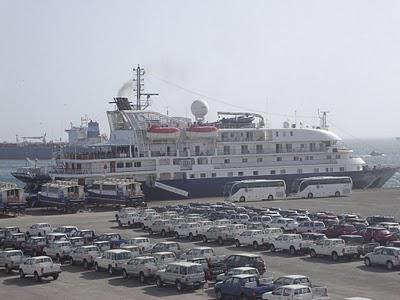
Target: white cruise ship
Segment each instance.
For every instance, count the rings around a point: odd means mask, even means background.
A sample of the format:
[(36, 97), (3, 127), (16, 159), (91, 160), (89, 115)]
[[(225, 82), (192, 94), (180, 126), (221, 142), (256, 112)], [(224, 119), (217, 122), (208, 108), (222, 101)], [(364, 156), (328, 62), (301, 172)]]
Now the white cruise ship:
[[(171, 117), (148, 109), (150, 94), (143, 94), (140, 83), (136, 89), (136, 103), (132, 106), (126, 97), (115, 97), (116, 110), (106, 111), (110, 128), (110, 137), (108, 142), (80, 147), (78, 152), (75, 147), (66, 147), (57, 162), (57, 167), (50, 176), (60, 179), (78, 179), (82, 182), (90, 183), (99, 178), (109, 177), (132, 178), (143, 183), (142, 187), (147, 199), (176, 199), (180, 197), (203, 197), (222, 196), (224, 184), (231, 181), (247, 179), (285, 179), (289, 193), (294, 179), (315, 176), (351, 176), (355, 188), (381, 187), (396, 172), (397, 168), (368, 168), (362, 158), (352, 156), (353, 150), (337, 145), (341, 138), (326, 129), (323, 122), (322, 127), (312, 128), (299, 128), (294, 124), (285, 123), (283, 128), (267, 128), (261, 115), (245, 112), (223, 112), (218, 114), (224, 117), (213, 123), (204, 123), (208, 108), (207, 102), (199, 100), (193, 101), (191, 109), (195, 119)], [(136, 74), (136, 82), (142, 83), (143, 70), (138, 67)], [(147, 96), (145, 101), (141, 100), (143, 96)]]

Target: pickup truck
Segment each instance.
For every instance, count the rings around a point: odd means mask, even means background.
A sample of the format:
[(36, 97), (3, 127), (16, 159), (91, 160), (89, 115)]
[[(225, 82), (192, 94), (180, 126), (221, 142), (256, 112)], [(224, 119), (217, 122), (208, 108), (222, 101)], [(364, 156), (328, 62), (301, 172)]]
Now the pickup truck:
[(327, 289), (324, 287), (320, 287), (312, 288), (306, 285), (295, 284), (293, 285), (288, 285), (280, 287), (271, 292), (264, 293), (262, 296), (262, 300), (300, 300), (298, 299), (305, 300), (331, 300), (327, 293)]
[(273, 284), (261, 284), (258, 279), (256, 275), (244, 274), (234, 275), (222, 281), (215, 284), (214, 289), (216, 296), (217, 300), (222, 300), (228, 297), (232, 298), (247, 299), (261, 299), (263, 294), (272, 290), (274, 286)]
[(271, 242), (270, 247), (271, 252), (274, 252), (278, 249), (284, 250), (288, 250), (289, 251), (291, 255), (295, 255), (299, 252), (306, 252), (312, 244), (312, 242), (311, 241), (303, 240), (301, 235), (299, 234), (283, 234), (279, 236), (275, 239), (275, 240)]
[(43, 251), (43, 248), (47, 245), (45, 237), (31, 236), (24, 242), (23, 242), (21, 246), (24, 253), (26, 254), (30, 254), (31, 256), (35, 256), (39, 254), (41, 255)]
[(19, 274), (21, 279), (25, 278), (28, 275), (34, 277), (35, 281), (40, 282), (42, 278), (53, 277), (54, 280), (57, 280), (61, 271), (61, 265), (53, 263), (52, 259), (47, 256), (37, 256), (39, 257), (34, 257), (26, 259), (24, 263), (19, 266)]
[(352, 258), (353, 257), (358, 257), (358, 246), (346, 245), (343, 239), (324, 239), (324, 240), (320, 240), (310, 247), (310, 257), (314, 258), (318, 256), (330, 256), (333, 261), (338, 261), (339, 258), (344, 257)]
[(19, 269), (19, 265), (23, 263), (24, 259), (25, 259), (21, 250), (6, 250), (4, 251), (0, 251), (0, 267), (4, 267), (5, 270), (7, 274), (10, 274), (13, 269), (18, 270)]

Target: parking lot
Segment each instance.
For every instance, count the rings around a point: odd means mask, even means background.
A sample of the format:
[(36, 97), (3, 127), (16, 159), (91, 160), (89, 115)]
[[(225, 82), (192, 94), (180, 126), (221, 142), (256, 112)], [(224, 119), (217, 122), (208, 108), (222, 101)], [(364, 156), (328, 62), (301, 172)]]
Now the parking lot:
[[(120, 275), (110, 276), (105, 272), (98, 273), (91, 270), (85, 270), (81, 267), (65, 265), (59, 279), (55, 281), (45, 279), (39, 284), (30, 279), (20, 279), (17, 274), (10, 275), (0, 272), (0, 299), (136, 299), (153, 299), (158, 296), (167, 299), (215, 299), (212, 289), (189, 291), (180, 294), (173, 288), (166, 287), (159, 289), (153, 284), (141, 285), (137, 279), (124, 280)], [(327, 286), (331, 299), (342, 299), (346, 297), (363, 296), (378, 300), (399, 299), (399, 290), (400, 270), (390, 271), (380, 267), (366, 268), (362, 260), (343, 261), (335, 263), (329, 259), (323, 258), (312, 259), (307, 255), (292, 256), (280, 252), (272, 253), (266, 250), (259, 250), (266, 262), (268, 272), (275, 275), (292, 274), (301, 274), (308, 275), (315, 284)], [(330, 199), (306, 199), (245, 203), (252, 206), (273, 206), (285, 208), (305, 208), (310, 211), (329, 210), (337, 213), (350, 212), (356, 212), (365, 216), (378, 214), (394, 216), (400, 220), (400, 191), (395, 189), (356, 192), (350, 197), (346, 197)], [(119, 232), (124, 238), (147, 235), (142, 229), (119, 228), (114, 217), (115, 212), (88, 212), (68, 215), (48, 214), (32, 214), (10, 219), (0, 219), (0, 226), (18, 225), (24, 230), (33, 223), (40, 222), (47, 222), (53, 225), (75, 225), (83, 229), (89, 228), (94, 229), (97, 233), (108, 232)], [(233, 245), (218, 246), (215, 242), (207, 245), (215, 247), (217, 254), (221, 255), (254, 250), (246, 248), (237, 248)], [(179, 240), (185, 248), (202, 245), (201, 241), (190, 242), (186, 240)], [(214, 202), (222, 200), (215, 198), (184, 201), (182, 202)], [(151, 202), (149, 206), (176, 204), (176, 200), (166, 202)], [(160, 241), (165, 239), (158, 236), (151, 236), (152, 241)], [(166, 239), (175, 239), (171, 237)]]

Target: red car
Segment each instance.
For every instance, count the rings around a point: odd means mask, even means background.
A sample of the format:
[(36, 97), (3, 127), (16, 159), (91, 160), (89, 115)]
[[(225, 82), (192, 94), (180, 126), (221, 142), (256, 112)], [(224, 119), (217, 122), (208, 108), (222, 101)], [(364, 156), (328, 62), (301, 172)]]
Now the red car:
[(365, 241), (370, 242), (378, 242), (381, 244), (386, 244), (387, 242), (397, 240), (397, 237), (390, 232), (390, 231), (385, 228), (381, 227), (367, 227), (365, 231), (362, 232), (362, 236), (363, 236)]
[(339, 225), (334, 225), (326, 229), (323, 233), (329, 238), (336, 238), (340, 236), (341, 235), (353, 235), (357, 234), (357, 230), (356, 229), (353, 225), (349, 224), (337, 224)]

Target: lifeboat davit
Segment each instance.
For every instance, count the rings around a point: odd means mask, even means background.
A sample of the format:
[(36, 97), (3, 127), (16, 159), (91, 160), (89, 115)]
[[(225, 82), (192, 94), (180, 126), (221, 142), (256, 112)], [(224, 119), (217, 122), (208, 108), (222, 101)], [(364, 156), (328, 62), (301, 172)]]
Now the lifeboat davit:
[(213, 139), (217, 138), (218, 134), (218, 128), (214, 126), (206, 125), (193, 125), (187, 129), (186, 134), (189, 139)]
[(147, 137), (151, 140), (175, 140), (179, 139), (180, 135), (180, 129), (176, 127), (165, 127), (154, 125), (148, 129), (147, 133)]

